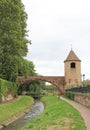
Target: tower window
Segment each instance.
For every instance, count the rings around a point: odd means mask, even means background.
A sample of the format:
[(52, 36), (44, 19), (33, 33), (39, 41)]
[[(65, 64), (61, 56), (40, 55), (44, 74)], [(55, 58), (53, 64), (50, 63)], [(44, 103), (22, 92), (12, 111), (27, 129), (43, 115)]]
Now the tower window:
[(76, 65), (73, 61), (70, 66), (72, 67), (70, 68), (76, 68)]

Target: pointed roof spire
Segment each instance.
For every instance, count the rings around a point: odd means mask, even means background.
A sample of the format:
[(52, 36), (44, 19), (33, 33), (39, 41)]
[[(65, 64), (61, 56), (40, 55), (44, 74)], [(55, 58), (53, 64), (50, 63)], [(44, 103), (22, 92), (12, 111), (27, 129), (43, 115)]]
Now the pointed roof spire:
[(80, 60), (72, 49), (71, 47), (71, 50), (69, 54), (64, 62), (71, 61), (77, 61), (81, 62), (81, 60)]

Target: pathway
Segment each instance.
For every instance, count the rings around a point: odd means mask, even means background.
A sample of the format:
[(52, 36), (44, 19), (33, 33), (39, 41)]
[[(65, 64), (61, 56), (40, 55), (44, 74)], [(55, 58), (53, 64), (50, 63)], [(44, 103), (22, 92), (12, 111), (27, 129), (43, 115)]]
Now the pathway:
[(90, 130), (90, 109), (89, 109), (82, 105), (74, 101), (61, 97), (62, 99), (70, 104), (79, 111), (84, 120), (85, 124), (87, 128), (87, 130)]

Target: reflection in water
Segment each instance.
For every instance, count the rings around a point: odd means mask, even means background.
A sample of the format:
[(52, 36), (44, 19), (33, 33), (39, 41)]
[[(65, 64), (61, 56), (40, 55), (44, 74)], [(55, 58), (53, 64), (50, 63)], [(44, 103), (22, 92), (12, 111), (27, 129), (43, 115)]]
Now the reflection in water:
[(44, 109), (44, 105), (43, 104), (40, 100), (36, 100), (32, 108), (29, 113), (25, 115), (25, 116), (19, 119), (13, 123), (8, 126), (1, 129), (2, 130), (17, 130), (23, 126), (30, 120), (36, 117), (42, 113)]

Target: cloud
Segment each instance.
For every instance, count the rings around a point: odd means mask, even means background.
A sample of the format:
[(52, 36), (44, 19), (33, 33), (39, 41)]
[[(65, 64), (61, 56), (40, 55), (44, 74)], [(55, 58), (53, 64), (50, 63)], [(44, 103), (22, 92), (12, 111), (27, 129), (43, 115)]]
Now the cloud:
[[(37, 64), (36, 69), (39, 74), (46, 76), (50, 76), (51, 75), (56, 76), (54, 75), (60, 76), (64, 76), (64, 69), (63, 62), (55, 61), (43, 61), (43, 60), (38, 62), (38, 60), (33, 63)], [(48, 68), (48, 66), (49, 66), (49, 67)], [(53, 69), (52, 70), (52, 68), (53, 68)]]
[(89, 67), (90, 69), (90, 62), (89, 64), (90, 58), (90, 8), (90, 1), (88, 0), (74, 0), (76, 1), (70, 0), (30, 0), (32, 1), (27, 0), (23, 0), (21, 1), (25, 4), (25, 8), (28, 15), (28, 19), (27, 24), (28, 24), (27, 28), (30, 30), (28, 34), (29, 34), (29, 37), (32, 41), (32, 45), (28, 45), (29, 51), (27, 55), (27, 59), (32, 60), (35, 64), (37, 72), (43, 75), (60, 75), (58, 74), (63, 75), (64, 71), (63, 73), (64, 67), (63, 62), (66, 58), (71, 48), (71, 43), (73, 49), (78, 57), (81, 59), (82, 63), (82, 73), (86, 73), (86, 78), (90, 78), (90, 73)]

